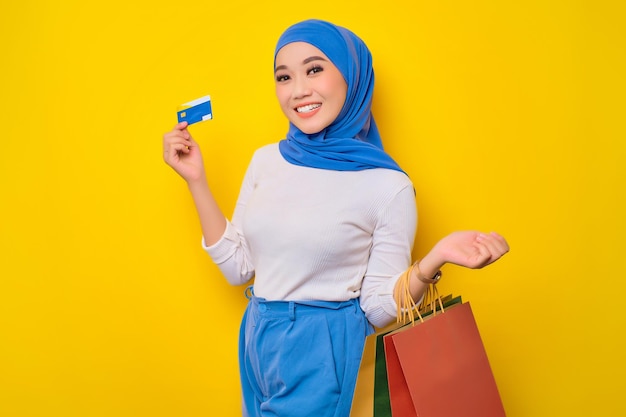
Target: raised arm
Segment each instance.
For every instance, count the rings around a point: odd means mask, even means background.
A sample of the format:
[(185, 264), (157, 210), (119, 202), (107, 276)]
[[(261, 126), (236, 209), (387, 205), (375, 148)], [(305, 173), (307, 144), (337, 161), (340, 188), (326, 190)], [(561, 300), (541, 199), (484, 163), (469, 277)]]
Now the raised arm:
[(226, 219), (218, 205), (208, 185), (201, 152), (198, 144), (192, 137), (187, 128), (187, 122), (178, 123), (170, 132), (163, 135), (163, 155), (165, 162), (177, 172), (186, 182), (191, 193), (200, 222), (205, 243), (209, 246), (218, 241), (222, 236), (226, 227)]

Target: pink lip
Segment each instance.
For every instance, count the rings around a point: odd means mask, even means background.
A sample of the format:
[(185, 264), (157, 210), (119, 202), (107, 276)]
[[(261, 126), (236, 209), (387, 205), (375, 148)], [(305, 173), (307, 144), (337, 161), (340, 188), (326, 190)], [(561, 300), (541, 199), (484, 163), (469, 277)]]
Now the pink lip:
[[(295, 108), (294, 110), (298, 117), (305, 119), (313, 116), (323, 107), (321, 106), (309, 112), (303, 113), (298, 112)], [(309, 104), (317, 104), (315, 103), (305, 103), (307, 104), (302, 104), (296, 107), (301, 107), (305, 106)]]
[(298, 112), (296, 111), (297, 116), (304, 119), (309, 118), (315, 115), (321, 108), (322, 107), (318, 108), (309, 112), (303, 113)]

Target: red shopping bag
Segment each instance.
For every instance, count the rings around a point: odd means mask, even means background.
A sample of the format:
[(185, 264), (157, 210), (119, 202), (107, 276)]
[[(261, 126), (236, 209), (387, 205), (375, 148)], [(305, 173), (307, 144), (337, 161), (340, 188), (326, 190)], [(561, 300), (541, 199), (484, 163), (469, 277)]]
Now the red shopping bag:
[(402, 417), (503, 417), (505, 413), (496, 384), (470, 305), (466, 302), (447, 308), (445, 312), (433, 315), (412, 326), (406, 326), (383, 337), (384, 343), (392, 415)]

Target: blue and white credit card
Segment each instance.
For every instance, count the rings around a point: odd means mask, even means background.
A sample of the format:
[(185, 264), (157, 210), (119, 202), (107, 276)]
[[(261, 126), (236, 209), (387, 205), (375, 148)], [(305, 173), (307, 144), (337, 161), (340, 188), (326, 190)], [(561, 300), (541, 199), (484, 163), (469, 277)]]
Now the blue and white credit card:
[(181, 105), (177, 114), (179, 123), (186, 121), (189, 125), (200, 122), (212, 119), (212, 109), (210, 96), (208, 95)]

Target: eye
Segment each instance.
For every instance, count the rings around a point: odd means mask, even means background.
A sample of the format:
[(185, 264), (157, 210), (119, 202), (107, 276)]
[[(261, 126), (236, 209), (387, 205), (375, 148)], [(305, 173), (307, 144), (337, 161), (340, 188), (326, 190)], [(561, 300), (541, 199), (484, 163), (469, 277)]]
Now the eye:
[(289, 76), (284, 74), (278, 74), (276, 77), (276, 82), (283, 82), (289, 80)]
[(308, 76), (309, 75), (313, 75), (317, 73), (321, 72), (324, 70), (321, 66), (317, 65), (315, 65), (307, 71)]

